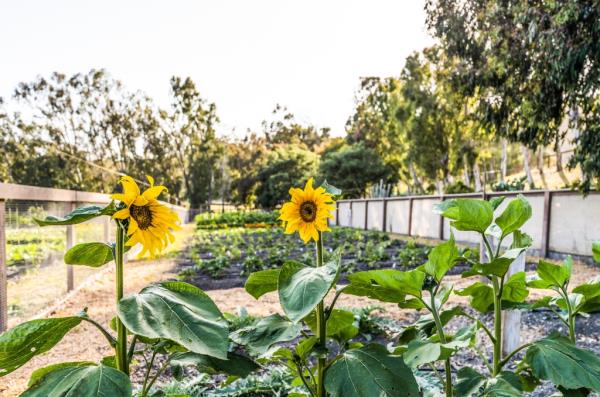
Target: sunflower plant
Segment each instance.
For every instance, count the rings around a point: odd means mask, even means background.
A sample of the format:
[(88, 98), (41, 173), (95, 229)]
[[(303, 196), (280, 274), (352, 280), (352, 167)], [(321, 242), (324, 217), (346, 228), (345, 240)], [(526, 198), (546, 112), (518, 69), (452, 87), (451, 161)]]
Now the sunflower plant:
[[(342, 289), (343, 293), (368, 297), (382, 301), (396, 303), (401, 308), (410, 308), (426, 312), (417, 323), (405, 328), (391, 348), (395, 354), (401, 355), (416, 373), (424, 393), (429, 396), (484, 397), (508, 396), (517, 397), (534, 390), (543, 381), (550, 381), (564, 397), (586, 396), (593, 391), (600, 392), (600, 359), (594, 352), (577, 347), (574, 320), (575, 316), (600, 310), (600, 283), (596, 278), (569, 291), (572, 264), (569, 258), (560, 266), (541, 261), (537, 268), (537, 279), (528, 281), (523, 271), (510, 274), (511, 265), (531, 247), (532, 240), (522, 229), (531, 216), (532, 208), (524, 196), (519, 196), (500, 211), (504, 198), (498, 197), (491, 200), (467, 199), (448, 200), (439, 205), (438, 212), (450, 221), (451, 228), (456, 231), (477, 233), (483, 242), (485, 255), (478, 257), (469, 249), (460, 250), (456, 245), (453, 237), (431, 250), (426, 263), (413, 270), (405, 271), (391, 269), (360, 272), (348, 275), (349, 285)], [(553, 334), (538, 340), (525, 343), (511, 351), (505, 352), (502, 344), (504, 331), (503, 313), (507, 310), (530, 310), (540, 307), (550, 307), (568, 327), (568, 336)], [(479, 356), (487, 371), (483, 372), (467, 366), (455, 369), (452, 364), (452, 356), (465, 349), (469, 349)], [(464, 265), (461, 274), (463, 278), (475, 280), (462, 290), (443, 282), (447, 272), (460, 263)], [(527, 303), (530, 288), (552, 289), (559, 295)], [(459, 306), (444, 308), (452, 293), (468, 298), (472, 311), (468, 311)], [(451, 334), (445, 330), (447, 323), (457, 316), (466, 317), (471, 324)], [(439, 394), (421, 375), (428, 366), (438, 376)], [(481, 344), (491, 345), (491, 355), (486, 355), (480, 348)], [(470, 314), (474, 311), (482, 316), (492, 316), (491, 326), (481, 316)], [(442, 370), (435, 365), (440, 361), (445, 365)]]
[[(337, 286), (341, 270), (341, 248), (325, 256), (323, 241), (329, 231), (328, 220), (333, 218), (336, 197), (342, 191), (326, 183), (314, 189), (312, 177), (303, 188), (290, 188), (290, 200), (283, 205), (280, 216), (286, 234), (298, 233), (304, 245), (312, 242), (315, 246), (314, 265), (308, 265), (288, 259), (281, 268), (251, 273), (244, 287), (256, 300), (268, 292), (277, 291), (284, 315), (275, 314), (232, 334), (232, 339), (241, 345), (246, 345), (250, 352), (260, 360), (274, 361), (286, 365), (297, 375), (296, 383), (304, 385), (305, 393), (293, 394), (314, 397), (337, 396), (351, 397), (368, 396), (419, 396), (420, 392), (413, 373), (401, 356), (376, 343), (364, 344), (352, 339), (359, 333), (354, 313), (334, 307), (344, 288)], [(280, 347), (277, 343), (299, 339), (294, 348)], [(331, 292), (331, 299), (326, 299)]]
[(91, 324), (107, 341), (114, 353), (97, 362), (73, 362), (59, 363), (37, 369), (32, 373), (28, 388), (22, 395), (27, 397), (36, 396), (97, 396), (130, 397), (133, 392), (129, 374), (132, 365), (145, 361), (143, 384), (136, 394), (142, 397), (149, 396), (157, 379), (168, 370), (176, 377), (181, 376), (183, 367), (194, 366), (204, 371), (225, 373), (234, 378), (246, 375), (258, 368), (258, 364), (239, 352), (230, 352), (229, 331), (226, 319), (208, 295), (194, 286), (186, 283), (169, 281), (149, 285), (136, 294), (124, 297), (125, 267), (124, 252), (135, 246), (141, 246), (139, 257), (158, 255), (166, 246), (174, 241), (173, 231), (179, 228), (179, 220), (175, 212), (157, 199), (166, 187), (154, 184), (153, 178), (148, 177), (149, 187), (142, 192), (133, 178), (126, 176), (120, 180), (122, 191), (111, 196), (112, 200), (107, 206), (92, 205), (78, 208), (63, 217), (50, 216), (36, 222), (40, 225), (73, 225), (101, 216), (108, 216), (113, 220), (116, 230), (116, 240), (112, 242), (97, 242), (78, 244), (65, 253), (65, 262), (70, 265), (99, 267), (115, 261), (115, 283), (116, 315), (110, 323), (104, 325), (93, 319), (86, 307), (78, 314), (66, 317), (37, 319), (23, 323), (0, 335), (0, 377), (18, 369), (34, 357), (50, 350), (70, 331), (83, 322)]

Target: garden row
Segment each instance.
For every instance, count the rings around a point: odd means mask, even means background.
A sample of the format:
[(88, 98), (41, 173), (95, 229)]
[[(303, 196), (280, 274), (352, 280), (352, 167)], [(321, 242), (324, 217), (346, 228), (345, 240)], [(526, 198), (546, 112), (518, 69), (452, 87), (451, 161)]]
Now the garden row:
[[(284, 234), (282, 229), (278, 227), (253, 229), (241, 228), (208, 231), (199, 229), (192, 241), (187, 260), (182, 263), (180, 274), (181, 278), (203, 289), (219, 289), (243, 286), (247, 277), (253, 272), (281, 267), (287, 260), (292, 259), (307, 265), (313, 264), (315, 259), (314, 246), (302, 244), (297, 236)], [(335, 248), (342, 247), (342, 274), (365, 270), (389, 268), (412, 269), (426, 262), (430, 247), (423, 245), (419, 245), (414, 242), (392, 239), (385, 233), (376, 231), (365, 231), (348, 228), (334, 227), (331, 233), (327, 233), (323, 240), (326, 258), (330, 257)], [(460, 272), (458, 267), (453, 272)]]

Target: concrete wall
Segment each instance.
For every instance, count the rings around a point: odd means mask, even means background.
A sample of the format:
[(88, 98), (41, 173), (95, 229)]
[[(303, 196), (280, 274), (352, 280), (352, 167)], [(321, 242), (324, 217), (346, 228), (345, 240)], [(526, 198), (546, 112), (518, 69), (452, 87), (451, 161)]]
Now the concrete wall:
[[(592, 241), (600, 241), (600, 193), (594, 192), (584, 199), (578, 192), (560, 191), (534, 191), (523, 193), (532, 207), (532, 217), (521, 229), (533, 238), (532, 250), (537, 254), (554, 255), (571, 254), (581, 256), (591, 256)], [(451, 230), (449, 221), (434, 212), (434, 206), (442, 200), (437, 196), (418, 196), (411, 198), (407, 197), (386, 199), (385, 203), (380, 199), (368, 200), (367, 227), (371, 230), (383, 230), (384, 225), (387, 232), (436, 239), (440, 239), (440, 223), (443, 222), (443, 239), (449, 238)], [(353, 201), (351, 210), (350, 200), (338, 202), (339, 216), (339, 225), (363, 229), (365, 225), (365, 200)], [(478, 244), (480, 239), (476, 233), (452, 230), (457, 241), (465, 243)], [(515, 197), (516, 193), (507, 193), (504, 202), (495, 212), (497, 217)], [(410, 217), (409, 212), (412, 200), (412, 228), (408, 230)], [(512, 244), (509, 237), (502, 244), (506, 246)], [(547, 232), (544, 223), (544, 218), (547, 213)], [(460, 197), (460, 195), (454, 195), (450, 198)], [(384, 211), (386, 215), (385, 223), (383, 217)]]
[(388, 232), (407, 235), (409, 234), (408, 227), (408, 222), (409, 200), (398, 200), (394, 201), (387, 201), (387, 223), (386, 228)]
[(367, 226), (369, 230), (382, 230), (383, 226), (383, 218), (384, 206), (383, 201), (369, 201), (368, 204), (368, 216), (367, 220), (369, 225)]
[(592, 242), (600, 240), (600, 194), (590, 195), (585, 198), (578, 196), (559, 194), (555, 194), (552, 199), (551, 203), (549, 237), (549, 247), (550, 251), (572, 254), (583, 255), (590, 255)]

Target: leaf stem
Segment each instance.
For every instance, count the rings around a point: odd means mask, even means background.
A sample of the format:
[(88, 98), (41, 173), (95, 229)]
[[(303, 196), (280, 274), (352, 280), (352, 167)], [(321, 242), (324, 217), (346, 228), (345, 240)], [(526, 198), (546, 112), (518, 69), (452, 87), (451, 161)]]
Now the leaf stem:
[(503, 359), (500, 362), (500, 366), (501, 368), (508, 363), (511, 358), (516, 354), (522, 350), (531, 346), (533, 344), (531, 343), (527, 343), (523, 345), (514, 350)]
[[(317, 397), (326, 397), (324, 377), (326, 362), (326, 320), (324, 310), (324, 304), (322, 300), (317, 306), (317, 335), (321, 349), (321, 351), (317, 359)], [(322, 234), (319, 230), (318, 235), (318, 241), (316, 242), (317, 260), (317, 267), (323, 266), (323, 249)]]
[(560, 290), (564, 293), (563, 298), (566, 302), (568, 313), (568, 320), (567, 324), (569, 331), (569, 337), (572, 343), (576, 344), (575, 325), (575, 316), (572, 305), (569, 299), (568, 292), (565, 287)]
[[(123, 227), (118, 221), (117, 223), (116, 242), (114, 255), (116, 271), (116, 302), (118, 307), (119, 301), (123, 298), (124, 292), (123, 270), (124, 266), (124, 246), (125, 232)], [(127, 357), (128, 352), (127, 345), (127, 333), (125, 327), (117, 315), (116, 319), (117, 337), (116, 350), (115, 348), (117, 369), (129, 376), (128, 362)]]
[(338, 299), (341, 295), (343, 291), (343, 288), (337, 290), (333, 300), (332, 301), (332, 302), (326, 311), (325, 320), (327, 321), (331, 315), (335, 305)]
[(500, 363), (502, 359), (502, 319), (501, 296), (501, 288), (499, 284), (498, 277), (494, 276), (492, 279), (494, 294), (494, 328), (493, 371), (492, 375), (494, 376), (498, 375), (501, 369)]
[(110, 345), (113, 349), (116, 345), (116, 341), (114, 337), (101, 325), (94, 320), (86, 316), (79, 317), (83, 320), (92, 324), (105, 336), (108, 341)]

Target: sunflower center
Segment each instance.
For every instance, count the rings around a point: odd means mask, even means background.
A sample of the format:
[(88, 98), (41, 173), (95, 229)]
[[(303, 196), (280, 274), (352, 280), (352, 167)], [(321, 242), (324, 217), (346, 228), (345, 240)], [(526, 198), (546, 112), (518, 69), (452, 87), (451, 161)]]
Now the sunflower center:
[(130, 205), (130, 213), (133, 219), (135, 219), (140, 229), (145, 230), (151, 226), (152, 222), (152, 213), (149, 206), (142, 206)]
[(301, 204), (300, 209), (300, 215), (303, 221), (306, 222), (312, 222), (316, 219), (317, 213), (317, 206), (314, 202), (310, 201), (306, 201)]

